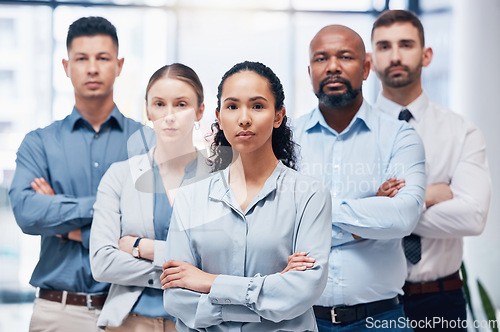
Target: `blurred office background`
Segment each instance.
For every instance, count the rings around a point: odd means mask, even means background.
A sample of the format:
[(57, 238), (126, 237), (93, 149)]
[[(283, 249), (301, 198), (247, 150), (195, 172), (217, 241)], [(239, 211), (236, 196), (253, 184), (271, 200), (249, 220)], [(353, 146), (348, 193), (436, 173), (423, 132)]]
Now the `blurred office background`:
[[(32, 0), (0, 1), (0, 331), (27, 331), (34, 291), (28, 282), (38, 256), (40, 238), (22, 234), (15, 221), (10, 208), (7, 192), (15, 169), (15, 154), (25, 133), (62, 118), (71, 111), (74, 101), (72, 84), (65, 75), (61, 62), (66, 56), (65, 40), (68, 26), (80, 16), (105, 16), (117, 27), (120, 44), (120, 56), (125, 58), (124, 68), (115, 85), (115, 100), (122, 113), (139, 121), (144, 121), (143, 101), (146, 82), (155, 70), (167, 63), (182, 62), (192, 67), (199, 75), (204, 86), (206, 111), (197, 140), (203, 145), (203, 134), (208, 133), (216, 103), (217, 86), (223, 73), (236, 63), (245, 60), (261, 61), (271, 67), (284, 83), (288, 115), (294, 118), (310, 111), (317, 103), (307, 74), (309, 41), (323, 25), (336, 23), (350, 26), (362, 36), (369, 51), (371, 26), (376, 16), (385, 9), (411, 9), (421, 17), (426, 31), (426, 44), (434, 49), (434, 58), (430, 66), (424, 70), (424, 88), (432, 100), (448, 106), (476, 123), (485, 134), (494, 187), (494, 194), (487, 227), (481, 236), (466, 239), (465, 260), (471, 279), (481, 278), (498, 308), (500, 304), (500, 286), (497, 281), (500, 270), (500, 209), (499, 198), (500, 179), (496, 170), (500, 167), (500, 156), (498, 152), (500, 111), (497, 100), (500, 89), (500, 63), (497, 59), (500, 48), (500, 2), (496, 0), (268, 0), (80, 0)], [(365, 97), (371, 102), (376, 98), (380, 86), (372, 72), (364, 87)], [(473, 289), (474, 301), (478, 305), (477, 291)]]

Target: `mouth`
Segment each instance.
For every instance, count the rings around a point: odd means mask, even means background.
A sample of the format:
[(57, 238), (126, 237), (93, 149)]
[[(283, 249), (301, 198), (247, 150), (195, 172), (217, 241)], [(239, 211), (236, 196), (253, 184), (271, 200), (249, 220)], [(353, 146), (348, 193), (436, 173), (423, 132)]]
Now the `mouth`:
[(95, 81), (89, 81), (85, 83), (85, 86), (91, 89), (96, 89), (100, 87), (101, 86), (101, 82)]
[(162, 131), (169, 134), (174, 133), (179, 129), (173, 128), (165, 128), (163, 129), (162, 130)]
[(332, 90), (337, 90), (343, 88), (347, 86), (346, 80), (340, 77), (326, 77), (321, 83), (320, 88), (322, 89), (326, 87)]
[(387, 74), (391, 76), (399, 76), (407, 72), (407, 68), (404, 66), (392, 66), (387, 69)]
[(238, 132), (236, 136), (237, 137), (241, 139), (249, 139), (256, 135), (254, 133), (250, 131), (240, 131), (242, 132)]

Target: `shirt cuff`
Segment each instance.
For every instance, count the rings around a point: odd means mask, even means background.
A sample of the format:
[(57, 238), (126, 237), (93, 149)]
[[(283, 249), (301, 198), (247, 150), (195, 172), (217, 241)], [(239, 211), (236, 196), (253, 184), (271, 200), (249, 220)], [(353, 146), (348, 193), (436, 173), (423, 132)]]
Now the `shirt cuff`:
[(235, 305), (231, 306), (222, 306), (222, 317), (223, 321), (238, 322), (261, 322), (261, 317), (256, 313), (249, 308), (245, 306), (241, 305)]
[(227, 305), (235, 304), (238, 305), (246, 305), (250, 303), (250, 291), (255, 288), (255, 278), (230, 276), (228, 275), (218, 275), (212, 285), (209, 295), (212, 304)]
[(166, 263), (167, 245), (166, 241), (155, 240), (154, 243), (154, 255), (153, 264), (158, 267), (162, 268), (163, 263)]
[(84, 197), (78, 198), (78, 205), (80, 216), (80, 218), (87, 218), (92, 219), (94, 214), (94, 209), (93, 207), (96, 200), (96, 196), (87, 196), (89, 197)]

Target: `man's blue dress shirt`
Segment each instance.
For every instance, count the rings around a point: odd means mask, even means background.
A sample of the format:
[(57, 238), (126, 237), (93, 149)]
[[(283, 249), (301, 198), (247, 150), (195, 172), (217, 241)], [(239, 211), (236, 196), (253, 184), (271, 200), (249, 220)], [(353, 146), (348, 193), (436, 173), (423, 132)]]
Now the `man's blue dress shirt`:
[[(387, 299), (401, 294), (407, 271), (406, 262), (400, 239), (412, 232), (420, 216), (424, 202), (426, 181), (423, 145), (417, 133), (406, 122), (398, 121), (372, 109), (365, 100), (347, 128), (339, 134), (328, 125), (318, 107), (294, 122), (294, 137), (300, 146), (301, 160), (299, 171), (322, 181), (330, 190), (332, 197), (332, 244), (329, 262), (329, 275), (326, 288), (317, 304), (322, 306), (351, 305)], [(381, 184), (392, 177), (405, 180), (406, 184), (394, 198), (375, 196)], [(353, 234), (363, 238), (355, 240)]]
[[(34, 235), (42, 235), (39, 261), (29, 282), (36, 287), (73, 292), (94, 293), (105, 291), (109, 288), (109, 284), (96, 282), (92, 277), (89, 260), (89, 237), (97, 188), (101, 178), (111, 164), (128, 158), (127, 140), (132, 133), (142, 127), (140, 123), (124, 117), (115, 106), (109, 117), (102, 125), (98, 133), (80, 114), (76, 108), (63, 120), (56, 121), (47, 127), (35, 130), (27, 134), (17, 152), (16, 169), (9, 193), (16, 221), (24, 233)], [(54, 190), (55, 196), (38, 194), (29, 185), (37, 177), (43, 177)], [(72, 241), (63, 241), (55, 236), (67, 233), (76, 229), (82, 229), (82, 242)]]

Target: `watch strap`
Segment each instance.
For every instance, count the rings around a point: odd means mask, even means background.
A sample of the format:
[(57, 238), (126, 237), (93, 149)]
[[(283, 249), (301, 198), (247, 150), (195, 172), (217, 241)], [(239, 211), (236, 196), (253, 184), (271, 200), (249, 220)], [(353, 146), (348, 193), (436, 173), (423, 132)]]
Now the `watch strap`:
[(138, 237), (140, 238), (137, 238), (133, 246), (135, 248), (139, 246), (139, 243), (142, 238), (143, 237)]

